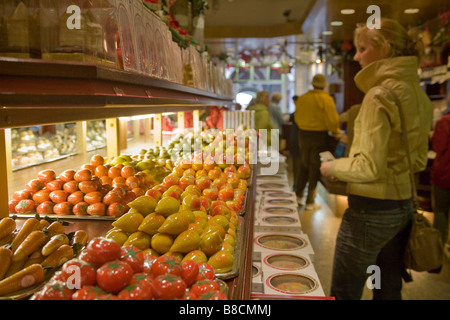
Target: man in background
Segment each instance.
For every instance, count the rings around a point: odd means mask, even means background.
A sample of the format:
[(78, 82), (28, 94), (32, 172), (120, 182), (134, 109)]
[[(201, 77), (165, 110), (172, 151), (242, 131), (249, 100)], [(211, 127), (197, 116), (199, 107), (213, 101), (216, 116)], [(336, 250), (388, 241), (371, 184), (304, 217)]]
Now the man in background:
[[(299, 178), (296, 192), (299, 204), (304, 205), (306, 210), (316, 210), (320, 206), (315, 203), (316, 189), (320, 176), (320, 167), (321, 163), (319, 153), (327, 150), (327, 145), (328, 133), (330, 132), (336, 137), (340, 135), (339, 116), (336, 110), (334, 101), (330, 95), (323, 90), (328, 84), (324, 75), (320, 74), (316, 74), (312, 80), (313, 89), (302, 95), (297, 99), (294, 119), (299, 129), (298, 139), (301, 152), (300, 157), (300, 161)], [(306, 203), (303, 202), (303, 194), (307, 184), (308, 184)]]

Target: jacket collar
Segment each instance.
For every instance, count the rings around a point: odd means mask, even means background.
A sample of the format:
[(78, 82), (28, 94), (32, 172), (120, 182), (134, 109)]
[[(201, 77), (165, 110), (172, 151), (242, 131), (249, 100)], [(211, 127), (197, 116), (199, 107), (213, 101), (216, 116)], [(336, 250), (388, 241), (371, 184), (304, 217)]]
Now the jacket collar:
[(359, 71), (354, 78), (355, 83), (359, 89), (365, 93), (374, 86), (381, 85), (385, 80), (389, 79), (415, 81), (419, 81), (418, 70), (418, 59), (414, 56), (400, 56), (402, 57), (387, 58), (376, 61), (370, 64), (365, 68)]

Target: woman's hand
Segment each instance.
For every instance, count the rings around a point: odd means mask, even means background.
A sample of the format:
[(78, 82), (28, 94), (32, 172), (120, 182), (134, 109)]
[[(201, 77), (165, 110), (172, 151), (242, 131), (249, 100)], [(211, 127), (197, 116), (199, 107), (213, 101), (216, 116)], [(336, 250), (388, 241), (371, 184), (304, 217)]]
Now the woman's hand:
[(331, 175), (331, 167), (332, 161), (326, 161), (321, 163), (320, 171), (322, 175), (322, 176), (331, 181), (336, 181), (337, 179)]

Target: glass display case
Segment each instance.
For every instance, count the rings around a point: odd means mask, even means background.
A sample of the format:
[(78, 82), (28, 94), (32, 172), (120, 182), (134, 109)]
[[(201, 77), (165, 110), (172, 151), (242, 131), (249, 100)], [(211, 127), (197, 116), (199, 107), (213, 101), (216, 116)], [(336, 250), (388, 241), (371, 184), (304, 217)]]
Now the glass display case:
[(21, 58), (40, 58), (41, 53), (40, 42), (39, 17), (39, 0), (2, 0), (0, 4), (0, 55), (3, 56)]

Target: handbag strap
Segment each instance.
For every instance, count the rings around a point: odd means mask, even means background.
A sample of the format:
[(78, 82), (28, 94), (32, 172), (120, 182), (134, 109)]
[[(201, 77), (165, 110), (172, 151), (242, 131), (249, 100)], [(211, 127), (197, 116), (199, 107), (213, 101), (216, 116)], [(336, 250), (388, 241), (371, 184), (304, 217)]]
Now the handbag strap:
[(412, 166), (410, 154), (409, 146), (406, 133), (407, 133), (404, 113), (402, 108), (401, 103), (396, 93), (390, 87), (384, 86), (390, 92), (394, 99), (395, 104), (397, 105), (400, 117), (401, 123), (401, 136), (404, 147), (405, 146), (408, 163), (409, 169), (409, 174), (411, 182), (412, 196), (413, 205), (415, 209), (418, 209), (418, 203), (416, 186)]

